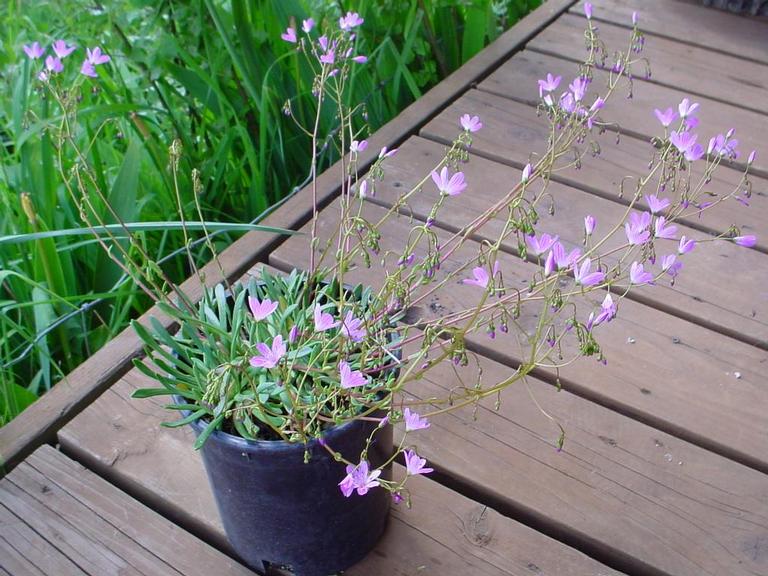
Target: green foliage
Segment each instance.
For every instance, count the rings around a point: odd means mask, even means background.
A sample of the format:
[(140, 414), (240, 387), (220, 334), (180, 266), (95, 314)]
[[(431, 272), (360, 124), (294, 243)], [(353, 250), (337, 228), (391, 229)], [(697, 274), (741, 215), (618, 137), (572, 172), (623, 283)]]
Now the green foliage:
[[(286, 101), (303, 124), (315, 114), (311, 72), (306, 62), (280, 36), (287, 26), (311, 15), (318, 21), (335, 22), (344, 10), (357, 10), (366, 20), (358, 39), (357, 52), (369, 55), (370, 63), (354, 70), (349, 98), (364, 103), (367, 128), (374, 131), (540, 2), (519, 0), (249, 0), (164, 0), (115, 0), (107, 4), (57, 0), (0, 4), (0, 83), (7, 97), (0, 104), (0, 228), (0, 234), (29, 240), (0, 243), (0, 270), (14, 273), (0, 276), (0, 424), (22, 410), (31, 396), (41, 394), (128, 324), (150, 304), (94, 239), (54, 232), (83, 229), (80, 210), (61, 179), (80, 164), (71, 152), (60, 151), (53, 131), (60, 119), (36, 78), (42, 63), (28, 61), (20, 47), (36, 40), (46, 46), (59, 37), (79, 46), (64, 65), (79, 68), (86, 47), (101, 46), (113, 60), (82, 93), (74, 139), (92, 169), (93, 180), (106, 194), (114, 213), (99, 201), (90, 210), (105, 227), (121, 221), (166, 223), (159, 229), (138, 234), (146, 251), (160, 259), (168, 257), (166, 273), (178, 281), (190, 272), (184, 258), (169, 258), (183, 243), (183, 237), (170, 221), (177, 212), (168, 149), (175, 138), (183, 143), (179, 177), (188, 219), (199, 220), (192, 201), (193, 187), (201, 206), (203, 219), (214, 222), (249, 222), (306, 180), (312, 157), (307, 137), (283, 111)], [(319, 171), (333, 162), (339, 152), (330, 145), (321, 151)], [(332, 132), (338, 120), (330, 113), (321, 115), (321, 133)], [(230, 231), (217, 236), (217, 248), (222, 248), (238, 234)], [(206, 249), (199, 250), (200, 264), (211, 256)], [(192, 181), (192, 168), (200, 171), (199, 185)]]

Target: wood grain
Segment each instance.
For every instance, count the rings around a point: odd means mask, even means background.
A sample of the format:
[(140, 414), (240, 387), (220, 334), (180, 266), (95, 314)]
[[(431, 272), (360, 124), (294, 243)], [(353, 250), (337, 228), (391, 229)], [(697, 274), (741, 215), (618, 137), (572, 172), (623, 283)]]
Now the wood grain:
[[(618, 572), (598, 563), (584, 555), (424, 477), (419, 477), (411, 483), (414, 508), (395, 507), (383, 540), (363, 562), (345, 573), (350, 575), (371, 576), (407, 575), (462, 576), (466, 574), (527, 576), (533, 574), (555, 574), (565, 576), (618, 576)], [(135, 388), (150, 384), (146, 377), (132, 370), (108, 391), (59, 432), (62, 447), (69, 453), (86, 462), (97, 472), (138, 493), (147, 504), (175, 518), (184, 526), (191, 526), (209, 541), (221, 542), (225, 538), (200, 458), (192, 448), (192, 430), (160, 428), (158, 423), (168, 417), (160, 399), (136, 400), (129, 397)], [(404, 470), (397, 466), (395, 474), (401, 476)]]

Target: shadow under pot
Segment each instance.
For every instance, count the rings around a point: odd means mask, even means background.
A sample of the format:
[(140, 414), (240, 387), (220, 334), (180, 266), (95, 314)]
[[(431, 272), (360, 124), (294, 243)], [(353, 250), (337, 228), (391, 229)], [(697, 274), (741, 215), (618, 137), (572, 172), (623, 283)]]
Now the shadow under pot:
[[(267, 566), (284, 567), (297, 576), (325, 576), (347, 569), (365, 557), (377, 543), (384, 531), (390, 507), (391, 497), (388, 491), (378, 487), (361, 496), (355, 492), (348, 498), (344, 497), (337, 484), (346, 476), (345, 463), (336, 461), (316, 438), (305, 445), (276, 440), (253, 441), (215, 430), (200, 449), (209, 481), (228, 539), (236, 553), (253, 569), (264, 573)], [(375, 421), (355, 420), (326, 430), (323, 442), (352, 462), (357, 462), (369, 436), (378, 425)], [(376, 432), (367, 453), (372, 469), (383, 464), (392, 452), (392, 427), (388, 425)], [(197, 421), (191, 424), (197, 436), (205, 429), (205, 422)], [(382, 479), (391, 480), (391, 464), (381, 474)], [(310, 453), (309, 462), (305, 463), (305, 449)]]

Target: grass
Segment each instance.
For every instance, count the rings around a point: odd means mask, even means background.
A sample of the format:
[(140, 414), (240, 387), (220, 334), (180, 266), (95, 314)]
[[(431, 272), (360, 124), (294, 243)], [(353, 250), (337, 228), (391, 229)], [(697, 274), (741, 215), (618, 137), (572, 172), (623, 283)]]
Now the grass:
[[(80, 47), (67, 64), (78, 67), (85, 46), (101, 45), (113, 61), (83, 93), (75, 133), (76, 144), (84, 150), (95, 180), (114, 212), (102, 201), (92, 208), (101, 222), (161, 222), (161, 226), (138, 233), (146, 250), (168, 258), (166, 273), (176, 281), (189, 274), (185, 260), (169, 257), (184, 243), (181, 233), (168, 221), (178, 220), (168, 150), (175, 139), (183, 146), (179, 175), (187, 217), (196, 214), (191, 194), (197, 193), (204, 219), (215, 222), (250, 222), (306, 180), (312, 155), (306, 136), (282, 110), (288, 101), (297, 119), (314, 117), (311, 69), (280, 36), (287, 26), (311, 15), (318, 21), (335, 22), (343, 10), (358, 11), (366, 20), (358, 38), (358, 52), (369, 55), (369, 63), (354, 70), (352, 98), (364, 104), (368, 129), (376, 130), (541, 1), (509, 0), (338, 0), (165, 0), (156, 3), (143, 0), (115, 0), (107, 4), (74, 0), (45, 0), (27, 3), (9, 1), (0, 6), (0, 82), (7, 97), (0, 102), (0, 206), (6, 216), (0, 223), (0, 424), (7, 422), (128, 324), (150, 304), (92, 237), (76, 233), (53, 235), (48, 232), (83, 229), (78, 206), (61, 181), (79, 163), (70, 149), (59, 152), (56, 134), (58, 111), (35, 78), (40, 65), (25, 58), (20, 46), (37, 40), (46, 45), (61, 37)], [(328, 145), (320, 160), (319, 171), (334, 162), (339, 151)], [(218, 250), (235, 239), (236, 231), (217, 235)], [(337, 119), (328, 114), (321, 118), (324, 132), (332, 132)], [(211, 255), (201, 248), (200, 262)], [(199, 171), (199, 180), (193, 181), (192, 169)]]

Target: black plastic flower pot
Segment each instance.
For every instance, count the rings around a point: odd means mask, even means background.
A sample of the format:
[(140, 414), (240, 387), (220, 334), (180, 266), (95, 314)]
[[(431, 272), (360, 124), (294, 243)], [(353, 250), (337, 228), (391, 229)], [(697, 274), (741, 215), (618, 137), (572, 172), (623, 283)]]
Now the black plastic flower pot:
[[(277, 441), (251, 441), (216, 430), (207, 440), (201, 450), (207, 474), (227, 536), (234, 550), (252, 568), (264, 572), (265, 564), (285, 567), (297, 576), (326, 576), (348, 568), (362, 559), (376, 544), (385, 529), (391, 498), (387, 490), (376, 487), (363, 496), (354, 493), (348, 498), (344, 497), (337, 484), (346, 476), (345, 464), (334, 459), (316, 439), (306, 445)], [(378, 424), (372, 421), (356, 420), (327, 430), (323, 437), (325, 443), (350, 461), (357, 462), (370, 434)], [(367, 456), (372, 468), (384, 463), (392, 452), (392, 428), (388, 425), (376, 432)], [(205, 427), (205, 422), (197, 421), (191, 424), (198, 436)], [(391, 480), (391, 465), (380, 476)], [(309, 462), (305, 463), (305, 449), (310, 453)]]

